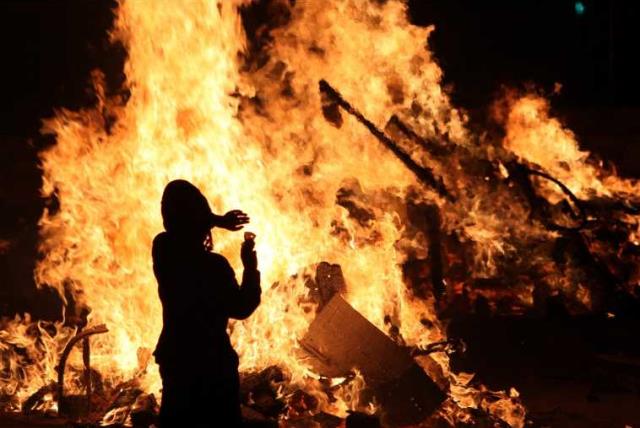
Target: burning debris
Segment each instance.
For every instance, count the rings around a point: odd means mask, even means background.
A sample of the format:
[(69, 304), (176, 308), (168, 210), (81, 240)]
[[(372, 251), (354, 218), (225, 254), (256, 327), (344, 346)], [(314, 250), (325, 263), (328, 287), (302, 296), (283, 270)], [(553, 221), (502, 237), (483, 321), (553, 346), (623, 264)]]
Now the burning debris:
[(419, 423), (428, 417), (444, 401), (445, 395), (438, 387), (413, 360), (407, 350), (400, 347), (363, 317), (337, 294), (326, 305), (312, 323), (307, 333), (301, 341), (302, 348), (312, 356), (311, 365), (316, 372), (328, 378), (346, 377), (354, 370), (358, 370), (362, 375), (370, 391), (363, 391), (363, 394), (370, 394), (382, 408), (388, 425), (407, 425)]
[[(580, 199), (563, 183), (544, 170), (542, 166), (531, 163), (505, 152), (492, 154), (493, 159), (457, 146), (451, 142), (447, 145), (442, 142), (425, 140), (395, 115), (388, 122), (386, 128), (404, 142), (404, 146), (414, 145), (412, 152), (403, 147), (388, 136), (365, 117), (326, 81), (321, 80), (319, 84), (325, 103), (340, 107), (353, 116), (362, 124), (412, 171), (421, 182), (442, 197), (444, 205), (455, 204), (458, 197), (447, 191), (442, 177), (436, 177), (432, 169), (417, 162), (409, 153), (431, 164), (449, 163), (452, 158), (470, 162), (485, 163), (483, 174), (485, 180), (499, 186), (495, 181), (505, 181), (507, 186), (520, 192), (511, 202), (529, 209), (529, 219), (538, 223), (550, 233), (546, 236), (540, 234), (539, 239), (545, 239), (553, 248), (550, 258), (557, 268), (565, 273), (568, 262), (572, 264), (570, 269), (583, 278), (592, 277), (592, 282), (584, 288), (590, 298), (590, 302), (580, 302), (592, 310), (600, 311), (609, 310), (616, 293), (636, 293), (637, 283), (635, 275), (637, 263), (637, 249), (627, 253), (627, 257), (610, 257), (600, 254), (625, 243), (629, 245), (637, 231), (638, 224), (635, 215), (640, 214), (640, 201), (631, 195), (621, 194), (618, 200), (597, 196), (593, 199)], [(442, 295), (442, 274), (438, 207), (434, 205), (427, 222), (431, 259), (433, 293)], [(529, 282), (536, 290), (538, 296), (550, 297), (552, 292), (543, 290), (542, 280), (529, 269), (519, 268), (516, 273), (521, 278), (531, 275)], [(474, 289), (482, 288), (478, 282), (491, 283), (490, 279), (478, 278)], [(500, 284), (507, 277), (504, 273), (493, 282)], [(611, 218), (621, 219), (611, 225)], [(608, 258), (608, 265), (604, 263), (603, 258)], [(420, 151), (416, 152), (416, 144)]]
[[(423, 349), (404, 346), (402, 338), (393, 334), (387, 336), (349, 305), (340, 294), (347, 289), (341, 266), (324, 262), (317, 265), (315, 277), (307, 282), (310, 298), (317, 303), (317, 313), (305, 336), (301, 338), (301, 358), (320, 378), (319, 388), (327, 400), (335, 402), (348, 389), (355, 407), (374, 414), (353, 412), (346, 419), (348, 426), (371, 426), (377, 422), (387, 426), (404, 426), (425, 423), (429, 426), (442, 418), (449, 408), (457, 406), (450, 400), (445, 401), (452, 382), (464, 391), (466, 387), (453, 378), (447, 378), (430, 354), (458, 352), (449, 342), (433, 343)], [(47, 414), (68, 420), (81, 420), (85, 426), (148, 428), (157, 423), (158, 403), (154, 395), (145, 392), (140, 382), (149, 360), (147, 353), (139, 352), (140, 370), (132, 379), (115, 386), (105, 385), (99, 373), (90, 368), (89, 337), (109, 332), (104, 325), (82, 330), (70, 339), (62, 351), (57, 366), (58, 380), (39, 389), (21, 404), (24, 416)], [(289, 426), (305, 426), (338, 427), (344, 419), (321, 410), (321, 401), (314, 395), (292, 387), (291, 378), (279, 366), (270, 366), (258, 372), (245, 372), (241, 378), (241, 397), (245, 419), (261, 426), (277, 426), (278, 421), (285, 417)], [(64, 395), (65, 368), (72, 349), (77, 343), (81, 343), (84, 373), (73, 371), (75, 378), (84, 382), (85, 394)], [(501, 423), (488, 413), (476, 412), (475, 417)], [(489, 392), (497, 401), (506, 399), (499, 393)], [(57, 411), (51, 413), (51, 403), (56, 403)]]
[[(638, 296), (640, 246), (638, 185), (606, 171), (580, 149), (571, 133), (549, 115), (547, 101), (536, 95), (510, 96), (496, 106), (496, 117), (505, 134), (474, 136), (463, 113), (454, 107), (440, 84), (442, 72), (424, 45), (432, 29), (409, 24), (404, 1), (289, 2), (284, 0), (262, 3), (272, 21), (241, 25), (241, 15), (252, 15), (246, 2), (175, 1), (163, 9), (125, 0), (119, 4), (112, 37), (127, 47), (127, 97), (109, 92), (96, 73), (96, 106), (75, 112), (62, 110), (44, 123), (43, 132), (55, 135), (57, 143), (41, 153), (44, 196), (59, 199), (59, 209), (45, 212), (40, 223), (42, 257), (35, 272), (38, 283), (56, 289), (69, 307), (90, 308), (82, 317), (87, 323), (50, 324), (25, 320), (3, 321), (0, 330), (0, 404), (9, 412), (82, 414), (104, 426), (148, 426), (153, 422), (160, 391), (159, 377), (147, 351), (157, 339), (162, 319), (148, 254), (153, 235), (162, 228), (157, 202), (165, 183), (179, 177), (193, 181), (216, 204), (241, 206), (253, 216), (265, 284), (262, 304), (254, 316), (229, 328), (241, 361), (243, 409), (246, 418), (304, 426), (335, 426), (344, 420), (380, 420), (388, 425), (453, 426), (485, 422), (490, 426), (524, 427), (525, 411), (516, 392), (490, 392), (474, 375), (451, 371), (450, 356), (465, 346), (447, 335), (447, 321), (458, 314), (546, 312), (552, 299), (561, 300), (569, 313), (618, 310), (619, 295)], [(94, 336), (83, 357), (63, 350), (105, 324), (111, 332)], [(234, 238), (215, 239), (215, 250), (228, 256)], [(98, 398), (87, 403), (85, 391)]]
[(87, 415), (91, 412), (92, 402), (92, 389), (94, 382), (92, 378), (93, 373), (90, 366), (90, 343), (89, 339), (92, 335), (108, 333), (108, 329), (103, 325), (99, 325), (80, 332), (69, 341), (62, 352), (57, 369), (58, 375), (56, 397), (58, 402), (59, 414), (68, 413), (68, 402), (64, 394), (64, 381), (66, 364), (73, 346), (78, 342), (82, 342), (82, 359), (85, 370), (84, 377), (84, 382), (86, 389), (86, 400), (85, 404), (86, 408), (84, 414)]

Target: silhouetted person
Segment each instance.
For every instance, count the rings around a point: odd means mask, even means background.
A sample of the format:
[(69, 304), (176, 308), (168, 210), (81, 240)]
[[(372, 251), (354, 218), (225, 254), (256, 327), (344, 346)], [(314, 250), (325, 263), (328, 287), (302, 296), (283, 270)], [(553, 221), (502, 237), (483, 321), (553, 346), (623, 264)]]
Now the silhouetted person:
[(239, 389), (238, 357), (231, 344), (227, 332), (228, 318), (245, 319), (256, 309), (260, 301), (260, 279), (253, 239), (246, 239), (242, 246), (241, 257), (244, 267), (242, 286), (238, 285), (234, 271), (224, 256), (212, 252), (211, 228), (215, 226), (238, 231), (249, 221), (247, 215), (237, 209), (222, 216), (212, 214), (206, 199), (196, 187), (184, 180), (175, 180), (166, 185), (162, 199), (162, 214), (165, 231), (156, 236), (153, 243), (153, 265), (163, 309), (163, 328), (154, 354), (160, 369), (163, 385), (160, 419), (160, 428), (205, 427), (235, 427), (241, 425)]

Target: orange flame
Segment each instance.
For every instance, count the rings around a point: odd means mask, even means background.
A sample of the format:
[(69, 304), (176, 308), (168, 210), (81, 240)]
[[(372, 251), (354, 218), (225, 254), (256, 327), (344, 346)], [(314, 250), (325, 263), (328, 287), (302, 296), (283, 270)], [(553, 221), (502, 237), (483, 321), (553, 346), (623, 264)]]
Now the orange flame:
[[(375, 7), (359, 0), (327, 8), (325, 4), (309, 2), (294, 9), (290, 25), (273, 33), (278, 41), (269, 49), (273, 58), (266, 67), (241, 76), (237, 53), (246, 49), (236, 5), (226, 1), (214, 7), (208, 2), (177, 3), (171, 8), (155, 8), (144, 2), (126, 1), (119, 8), (114, 37), (124, 41), (130, 51), (126, 69), (131, 96), (124, 107), (102, 97), (97, 108), (76, 113), (64, 111), (45, 123), (45, 131), (56, 134), (58, 144), (43, 154), (44, 195), (56, 194), (62, 203), (59, 213), (45, 213), (42, 219), (44, 261), (37, 268), (38, 282), (59, 288), (72, 287), (93, 309), (89, 320), (115, 326), (111, 335), (96, 338), (95, 362), (99, 370), (114, 377), (130, 376), (137, 367), (136, 349), (154, 346), (161, 320), (148, 251), (152, 237), (161, 229), (158, 204), (163, 185), (178, 176), (191, 180), (204, 191), (217, 211), (240, 206), (254, 217), (252, 228), (258, 234), (258, 252), (267, 288), (261, 308), (249, 321), (233, 325), (233, 340), (240, 353), (243, 370), (277, 363), (290, 369), (293, 383), (304, 381), (307, 371), (293, 354), (314, 313), (299, 303), (307, 294), (301, 277), (286, 282), (286, 278), (323, 259), (341, 263), (349, 282), (348, 297), (354, 306), (381, 328), (385, 313), (399, 312), (404, 333), (421, 343), (440, 338), (440, 334), (420, 335), (419, 312), (430, 312), (429, 308), (408, 298), (398, 266), (404, 256), (395, 247), (403, 229), (395, 215), (376, 206), (376, 223), (365, 228), (353, 223), (334, 202), (337, 189), (355, 176), (366, 191), (381, 189), (401, 196), (414, 178), (355, 122), (347, 122), (340, 131), (327, 124), (319, 111), (318, 79), (330, 78), (363, 106), (370, 117), (382, 123), (389, 108), (408, 108), (416, 97), (435, 113), (448, 109), (448, 101), (438, 84), (441, 72), (423, 47), (430, 30), (407, 25), (405, 6), (398, 1)], [(216, 248), (236, 263), (239, 238), (222, 232), (216, 236)], [(232, 96), (236, 92), (262, 98), (266, 115)], [(399, 106), (389, 94), (389, 76), (395, 76), (406, 95)], [(332, 224), (345, 224), (351, 238), (347, 239), (331, 234)], [(107, 132), (104, 120), (106, 111), (117, 116), (117, 124)], [(284, 84), (291, 85), (292, 96), (280, 95)], [(157, 386), (157, 375), (149, 376), (149, 387)], [(312, 44), (322, 54), (309, 52)], [(405, 82), (398, 76), (412, 76)]]
[[(247, 1), (167, 0), (162, 7), (144, 0), (121, 0), (112, 36), (126, 45), (129, 55), (125, 69), (130, 98), (105, 95), (99, 74), (95, 74), (97, 106), (77, 112), (62, 110), (44, 124), (43, 131), (56, 135), (57, 144), (41, 154), (45, 195), (59, 198), (60, 211), (43, 213), (41, 221), (43, 259), (36, 268), (37, 283), (57, 288), (62, 296), (68, 291), (91, 308), (90, 324), (106, 323), (112, 333), (93, 338), (93, 365), (111, 382), (129, 378), (139, 369), (138, 349), (154, 347), (161, 325), (161, 312), (151, 267), (150, 246), (154, 235), (162, 230), (159, 203), (164, 184), (173, 179), (186, 178), (203, 190), (216, 212), (239, 207), (251, 214), (265, 289), (261, 306), (249, 320), (232, 324), (232, 338), (245, 371), (275, 364), (287, 369), (291, 385), (315, 392), (318, 378), (298, 356), (299, 341), (313, 318), (315, 308), (308, 302), (305, 275), (322, 259), (343, 266), (349, 303), (383, 331), (385, 314), (393, 314), (408, 345), (423, 346), (445, 338), (431, 299), (416, 299), (405, 287), (400, 266), (410, 252), (424, 251), (424, 243), (408, 238), (397, 207), (410, 193), (445, 207), (443, 227), (474, 243), (475, 259), (469, 269), (480, 276), (496, 275), (500, 258), (513, 254), (512, 237), (534, 240), (553, 235), (538, 225), (522, 223), (527, 211), (513, 196), (490, 197), (487, 189), (472, 193), (462, 167), (453, 158), (434, 168), (459, 197), (457, 204), (448, 204), (435, 194), (419, 186), (414, 176), (358, 123), (347, 117), (338, 130), (322, 116), (318, 80), (329, 80), (381, 129), (394, 111), (426, 138), (446, 135), (451, 144), (494, 160), (503, 149), (549, 170), (579, 196), (636, 190), (633, 183), (602, 176), (578, 147), (573, 134), (548, 115), (546, 100), (529, 95), (509, 104), (503, 148), (477, 146), (466, 128), (466, 117), (451, 104), (440, 83), (442, 73), (426, 46), (432, 29), (410, 25), (403, 1), (373, 2), (366, 0), (296, 2), (287, 20), (272, 30), (259, 62), (250, 57), (238, 10)], [(441, 353), (435, 357), (452, 383), (451, 395), (459, 408), (484, 407), (516, 428), (524, 425), (524, 411), (513, 392), (490, 404), (460, 376), (449, 373), (447, 356)], [(366, 221), (353, 221), (346, 209), (336, 205), (336, 194), (345, 186), (361, 188), (372, 217)], [(216, 231), (214, 246), (238, 268), (240, 235)], [(318, 395), (324, 409), (342, 415), (357, 404), (347, 389), (331, 404)], [(159, 390), (159, 375), (151, 369), (141, 381), (150, 392)], [(52, 364), (32, 368), (44, 379), (53, 379)], [(18, 322), (2, 333), (11, 337), (25, 337)], [(33, 392), (37, 382), (31, 374), (19, 386)], [(49, 360), (60, 350), (58, 345), (47, 348)], [(430, 319), (432, 326), (426, 329), (421, 320)]]

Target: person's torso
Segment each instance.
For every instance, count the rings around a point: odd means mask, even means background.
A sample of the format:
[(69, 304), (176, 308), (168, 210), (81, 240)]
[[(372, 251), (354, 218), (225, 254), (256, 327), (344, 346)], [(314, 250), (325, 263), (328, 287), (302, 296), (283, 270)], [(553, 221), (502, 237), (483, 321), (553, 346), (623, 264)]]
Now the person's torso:
[(188, 251), (168, 239), (158, 244), (159, 259), (153, 262), (162, 263), (161, 269), (166, 275), (157, 275), (159, 293), (163, 308), (163, 329), (156, 350), (156, 359), (160, 364), (181, 365), (205, 365), (214, 371), (225, 370), (232, 366), (237, 367), (238, 361), (237, 355), (231, 345), (227, 332), (228, 316), (225, 311), (224, 288), (231, 286), (222, 256), (201, 251)]

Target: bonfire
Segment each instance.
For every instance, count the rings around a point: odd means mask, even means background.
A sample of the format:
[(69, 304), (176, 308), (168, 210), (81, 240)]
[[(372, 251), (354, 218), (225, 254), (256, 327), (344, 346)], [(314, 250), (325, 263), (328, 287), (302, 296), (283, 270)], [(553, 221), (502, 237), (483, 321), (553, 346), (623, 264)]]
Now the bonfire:
[[(62, 109), (43, 122), (42, 133), (54, 135), (56, 143), (39, 154), (43, 176), (42, 196), (58, 201), (40, 217), (40, 254), (35, 274), (39, 286), (55, 288), (65, 303), (65, 320), (53, 323), (33, 320), (27, 315), (3, 322), (0, 331), (0, 406), (4, 411), (59, 415), (101, 426), (150, 426), (161, 395), (160, 378), (151, 354), (163, 322), (149, 255), (153, 236), (163, 229), (158, 202), (168, 181), (183, 177), (202, 189), (217, 212), (239, 206), (251, 215), (264, 283), (263, 302), (252, 318), (230, 325), (233, 343), (240, 356), (245, 417), (276, 422), (284, 426), (337, 426), (350, 414), (373, 415), (389, 426), (458, 426), (482, 422), (498, 426), (525, 427), (527, 413), (516, 390), (492, 391), (468, 373), (451, 370), (451, 355), (464, 352), (465, 344), (446, 335), (451, 313), (475, 310), (483, 304), (492, 312), (517, 313), (541, 310), (549, 297), (561, 296), (570, 313), (606, 311), (613, 296), (631, 292), (638, 281), (638, 183), (617, 176), (580, 148), (573, 133), (551, 115), (548, 102), (540, 92), (506, 92), (493, 108), (499, 133), (472, 130), (465, 112), (455, 107), (441, 84), (442, 73), (427, 44), (433, 28), (411, 25), (404, 1), (345, 0), (338, 2), (273, 0), (265, 4), (257, 22), (250, 1), (170, 0), (162, 2), (120, 0), (110, 37), (127, 49), (124, 87), (109, 89), (99, 69), (93, 75), (96, 105), (77, 111)], [(214, 234), (214, 247), (237, 266), (241, 236)]]

